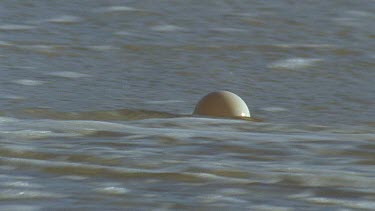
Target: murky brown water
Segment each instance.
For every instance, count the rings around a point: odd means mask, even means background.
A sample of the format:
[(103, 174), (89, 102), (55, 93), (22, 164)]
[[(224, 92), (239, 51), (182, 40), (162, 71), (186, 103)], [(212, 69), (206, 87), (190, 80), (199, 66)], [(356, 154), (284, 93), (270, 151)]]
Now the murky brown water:
[[(375, 98), (374, 73), (375, 1), (369, 1), (200, 1), (79, 1), (20, 1), (0, 2), (0, 210), (280, 210), (373, 210), (375, 206), (375, 163), (374, 106)], [(236, 93), (247, 102), (253, 116), (260, 121), (248, 121), (194, 117), (190, 115), (196, 102), (208, 92), (224, 89)]]

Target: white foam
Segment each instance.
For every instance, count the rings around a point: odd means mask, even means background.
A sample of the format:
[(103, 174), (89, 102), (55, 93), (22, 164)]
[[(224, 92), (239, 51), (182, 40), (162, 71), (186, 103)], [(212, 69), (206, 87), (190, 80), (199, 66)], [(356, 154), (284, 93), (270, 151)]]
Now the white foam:
[(53, 76), (67, 78), (75, 78), (90, 77), (88, 74), (84, 74), (76, 72), (68, 71), (62, 71), (58, 72), (52, 72), (48, 73), (48, 75)]
[(274, 69), (283, 69), (296, 70), (306, 68), (312, 66), (321, 61), (322, 61), (322, 59), (308, 58), (293, 58), (289, 59), (281, 60), (271, 63), (268, 67)]
[(45, 82), (41, 81), (28, 79), (19, 79), (21, 80), (17, 80), (13, 81), (14, 83), (27, 86), (35, 86), (43, 84)]
[(183, 29), (185, 28), (174, 25), (167, 24), (165, 25), (158, 25), (151, 27), (151, 31), (152, 30), (160, 32), (171, 32), (185, 30)]
[(46, 22), (56, 23), (67, 24), (76, 23), (81, 21), (81, 18), (80, 18), (76, 16), (63, 15), (63, 16), (58, 17), (46, 20), (48, 21)]
[(0, 30), (8, 30), (12, 31), (15, 30), (13, 31), (24, 30), (29, 30), (35, 28), (35, 26), (28, 25), (12, 24), (3, 24), (5, 25), (0, 25)]
[(126, 188), (122, 187), (110, 186), (106, 187), (100, 188), (95, 189), (96, 191), (104, 194), (119, 195), (125, 194), (129, 192), (130, 192), (130, 190)]

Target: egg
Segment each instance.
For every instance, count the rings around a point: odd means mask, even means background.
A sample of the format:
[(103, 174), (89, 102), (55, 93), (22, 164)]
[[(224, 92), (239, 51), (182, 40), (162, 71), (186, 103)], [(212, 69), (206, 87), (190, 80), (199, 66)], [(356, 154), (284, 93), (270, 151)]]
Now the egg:
[(193, 113), (195, 115), (211, 116), (218, 117), (236, 118), (240, 117), (250, 117), (250, 112), (246, 104), (240, 97), (233, 93), (228, 91), (217, 91), (208, 94), (201, 99), (197, 104)]

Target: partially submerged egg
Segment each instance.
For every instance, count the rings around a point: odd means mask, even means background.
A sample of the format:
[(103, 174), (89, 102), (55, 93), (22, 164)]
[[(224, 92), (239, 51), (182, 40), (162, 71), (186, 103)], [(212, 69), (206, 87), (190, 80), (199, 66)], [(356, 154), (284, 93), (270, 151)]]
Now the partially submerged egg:
[(250, 117), (250, 112), (246, 104), (240, 97), (233, 93), (228, 91), (217, 91), (208, 94), (201, 99), (197, 104), (193, 113), (193, 114), (198, 115), (233, 118), (244, 117)]

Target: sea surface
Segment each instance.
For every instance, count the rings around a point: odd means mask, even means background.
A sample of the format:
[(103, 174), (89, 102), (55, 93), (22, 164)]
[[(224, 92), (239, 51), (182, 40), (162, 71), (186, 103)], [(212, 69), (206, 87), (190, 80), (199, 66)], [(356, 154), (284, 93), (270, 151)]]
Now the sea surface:
[[(375, 210), (375, 0), (308, 0), (304, 1), (284, 0), (186, 0), (182, 1), (158, 0), (63, 0), (1, 0), (0, 5), (0, 211), (81, 210), (247, 210), (269, 211), (330, 210), (334, 211)], [(249, 107), (254, 121), (191, 116), (195, 105), (205, 94), (218, 90), (228, 90), (242, 97)]]

